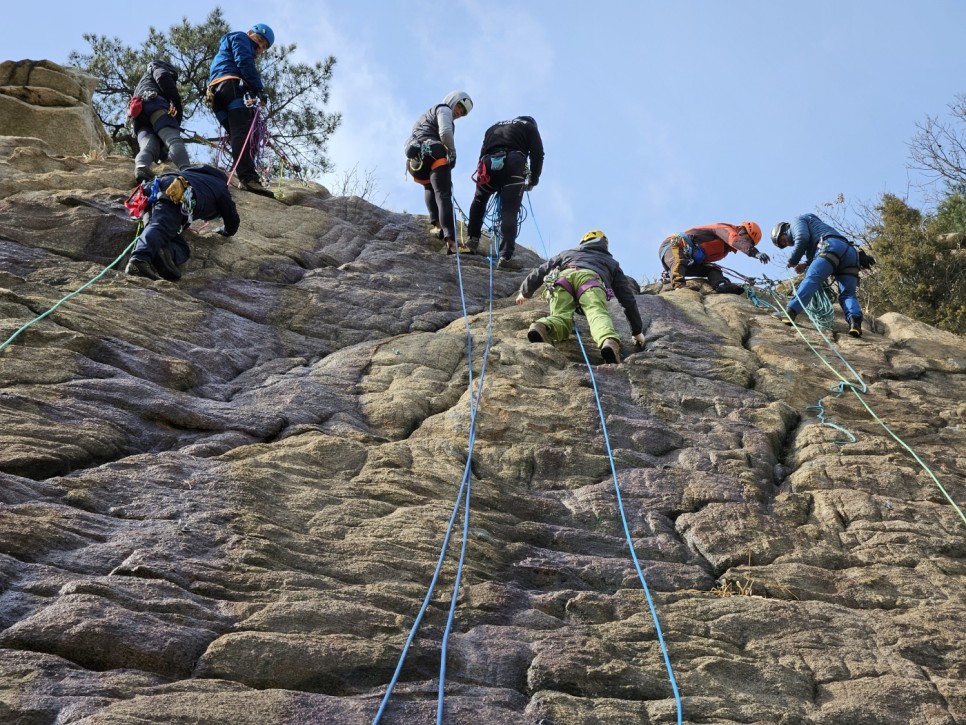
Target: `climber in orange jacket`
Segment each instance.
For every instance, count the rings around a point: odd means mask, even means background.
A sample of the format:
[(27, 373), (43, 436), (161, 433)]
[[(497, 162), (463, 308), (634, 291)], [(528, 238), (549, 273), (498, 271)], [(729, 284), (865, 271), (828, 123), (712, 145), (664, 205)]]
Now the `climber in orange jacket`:
[(770, 261), (769, 255), (759, 252), (756, 246), (762, 237), (761, 227), (753, 221), (745, 221), (738, 225), (719, 223), (691, 228), (682, 233), (672, 235), (666, 238), (658, 248), (664, 270), (669, 272), (673, 290), (684, 286), (686, 277), (706, 278), (717, 293), (743, 293), (743, 287), (727, 280), (721, 270), (712, 263), (722, 259), (732, 252), (742, 252), (766, 264)]

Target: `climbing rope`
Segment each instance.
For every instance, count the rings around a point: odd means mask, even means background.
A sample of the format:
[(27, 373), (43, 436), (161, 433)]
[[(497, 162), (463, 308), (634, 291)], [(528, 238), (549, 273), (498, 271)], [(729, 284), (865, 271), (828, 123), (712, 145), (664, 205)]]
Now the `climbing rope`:
[(633, 563), (642, 586), (653, 621), (676, 704), (678, 725), (681, 725), (683, 716), (681, 699), (671, 664), (667, 646), (663, 634), (656, 608), (635, 550), (623, 503), (612, 450), (607, 429), (602, 405), (593, 369), (577, 325), (574, 323), (574, 332), (589, 372), (610, 466), (620, 518)]
[(140, 237), (141, 232), (143, 228), (142, 221), (138, 220), (138, 228), (134, 240), (121, 252), (119, 256), (90, 280), (85, 283), (80, 287), (62, 298), (50, 308), (46, 311), (23, 325), (0, 345), (0, 352), (11, 344), (13, 340), (32, 325), (48, 316), (70, 299), (78, 294), (101, 278), (110, 269), (120, 262), (134, 247)]
[[(858, 385), (845, 379), (812, 344), (805, 336), (800, 327), (792, 319), (792, 326), (820, 361), (838, 377), (840, 382), (831, 389), (838, 397), (847, 390), (851, 392), (879, 425), (901, 446), (906, 450), (928, 475), (966, 525), (966, 515), (939, 480), (935, 474), (913, 449), (898, 436), (891, 429), (868, 404), (862, 394), (868, 393), (868, 387), (862, 378), (839, 352), (813, 319), (818, 333), (826, 344), (843, 363), (854, 376)], [(753, 292), (748, 295), (757, 306), (767, 306), (788, 316), (787, 305), (782, 302), (780, 308), (766, 302), (762, 302)], [(825, 420), (821, 399), (817, 405), (808, 408), (820, 411), (819, 419), (821, 424), (832, 427), (845, 433), (854, 439), (851, 433)], [(762, 277), (773, 299), (780, 300), (775, 288), (777, 283)], [(805, 306), (806, 314), (812, 319), (812, 311)], [(796, 292), (794, 296), (801, 301)]]
[(404, 645), (393, 676), (373, 721), (373, 725), (378, 725), (384, 713), (401, 673), (406, 657), (427, 610), (441, 572), (457, 518), (462, 507), (463, 515), (462, 540), (446, 626), (443, 633), (437, 706), (437, 725), (442, 725), (443, 718), (446, 663), (448, 652), (448, 642), (455, 616), (455, 611), (468, 541), (472, 475), (471, 466), (475, 449), (477, 416), (485, 382), (485, 374), (492, 338), (493, 312), (493, 263), (490, 259), (489, 321), (479, 380), (474, 391), (472, 356), (472, 336), (463, 283), (460, 254), (457, 250), (456, 259), (460, 296), (467, 337), (468, 373), (468, 389), (470, 401), (470, 420), (466, 461), (460, 485), (443, 540), (435, 569), (421, 606)]

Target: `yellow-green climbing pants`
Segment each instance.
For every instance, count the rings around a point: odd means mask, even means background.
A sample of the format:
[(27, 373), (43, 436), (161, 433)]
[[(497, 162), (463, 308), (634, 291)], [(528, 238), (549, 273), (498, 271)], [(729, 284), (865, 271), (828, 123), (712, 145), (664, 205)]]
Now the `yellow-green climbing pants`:
[[(598, 347), (608, 338), (620, 339), (614, 326), (608, 308), (606, 292), (602, 287), (594, 286), (586, 290), (580, 298), (580, 305), (586, 317), (591, 335)], [(577, 306), (577, 302), (570, 293), (559, 285), (555, 285), (550, 302), (550, 315), (539, 320), (548, 330), (552, 342), (559, 342), (569, 338), (573, 324), (573, 319)], [(583, 269), (568, 269), (562, 271), (561, 276), (566, 277), (576, 292), (586, 282), (598, 277), (595, 272)]]

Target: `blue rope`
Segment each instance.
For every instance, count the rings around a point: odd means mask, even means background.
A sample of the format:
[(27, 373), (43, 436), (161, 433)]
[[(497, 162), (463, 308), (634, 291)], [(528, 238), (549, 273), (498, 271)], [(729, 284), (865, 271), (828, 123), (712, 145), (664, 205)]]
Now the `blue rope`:
[(674, 696), (677, 710), (677, 724), (681, 725), (683, 716), (682, 704), (657, 612), (651, 594), (634, 548), (633, 540), (630, 532), (622, 499), (613, 455), (606, 427), (605, 418), (592, 366), (590, 362), (578, 328), (575, 323), (574, 330), (582, 353), (589, 372), (598, 411), (614, 484), (619, 513), (632, 559), (644, 592), (654, 624)]
[(31, 326), (49, 315), (70, 299), (75, 296), (94, 283), (106, 274), (109, 269), (122, 260), (125, 255), (135, 246), (140, 236), (142, 222), (138, 221), (138, 231), (134, 239), (121, 253), (118, 257), (94, 277), (76, 290), (66, 295), (46, 311), (23, 325), (0, 345), (0, 352), (11, 344), (14, 339)]
[(542, 246), (544, 253), (544, 258), (549, 259), (551, 257), (548, 246), (542, 235), (533, 210), (529, 192), (526, 192), (527, 202), (529, 209), (529, 215), (533, 222)]
[(443, 637), (437, 707), (437, 722), (441, 725), (443, 713), (446, 663), (448, 640), (455, 614), (455, 609), (466, 553), (471, 492), (471, 466), (476, 437), (476, 420), (485, 381), (485, 373), (492, 337), (493, 311), (493, 267), (491, 259), (490, 270), (489, 321), (487, 337), (478, 385), (474, 397), (473, 390), (472, 351), (472, 337), (466, 304), (459, 251), (456, 259), (462, 310), (467, 331), (468, 367), (468, 388), (470, 392), (470, 426), (467, 457), (461, 482), (450, 517), (434, 573), (421, 606), (405, 643), (395, 670), (382, 701), (373, 721), (373, 725), (378, 725), (399, 679), (406, 657), (427, 610), (441, 572), (461, 504), (465, 501), (464, 514), (463, 537), (448, 619)]

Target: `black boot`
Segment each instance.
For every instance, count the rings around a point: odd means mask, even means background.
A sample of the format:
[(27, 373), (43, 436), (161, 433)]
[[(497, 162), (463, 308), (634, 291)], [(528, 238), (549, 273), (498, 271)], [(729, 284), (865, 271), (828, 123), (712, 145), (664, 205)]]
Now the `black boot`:
[(858, 338), (862, 338), (862, 317), (848, 317), (847, 320), (849, 327), (848, 334), (853, 337)]

